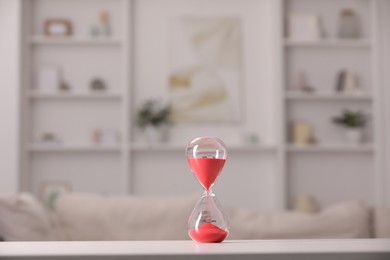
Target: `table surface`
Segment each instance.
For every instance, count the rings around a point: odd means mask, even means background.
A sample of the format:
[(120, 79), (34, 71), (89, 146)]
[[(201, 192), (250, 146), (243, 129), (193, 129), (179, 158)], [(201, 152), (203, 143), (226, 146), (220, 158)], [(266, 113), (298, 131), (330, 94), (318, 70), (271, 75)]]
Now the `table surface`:
[(201, 244), (190, 241), (89, 241), (59, 242), (55, 241), (51, 242), (4, 242), (0, 243), (0, 256), (16, 257), (25, 256), (33, 257), (38, 256), (103, 256), (107, 255), (112, 256), (122, 256), (126, 255), (149, 256), (158, 255), (162, 256), (177, 255), (228, 255), (263, 254), (301, 254), (344, 253), (390, 253), (390, 239), (318, 239), (316, 240), (227, 240), (219, 244)]

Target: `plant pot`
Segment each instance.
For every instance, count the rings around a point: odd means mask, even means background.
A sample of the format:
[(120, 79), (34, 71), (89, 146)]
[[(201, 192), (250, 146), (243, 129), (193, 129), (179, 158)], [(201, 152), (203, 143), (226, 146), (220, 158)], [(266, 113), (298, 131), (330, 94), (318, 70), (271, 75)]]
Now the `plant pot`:
[(168, 126), (164, 125), (160, 125), (162, 126), (146, 126), (145, 129), (145, 134), (148, 142), (164, 142), (168, 140)]
[(349, 128), (351, 129), (347, 129), (345, 133), (345, 137), (348, 143), (353, 144), (358, 144), (362, 143), (363, 139), (363, 129), (361, 128)]

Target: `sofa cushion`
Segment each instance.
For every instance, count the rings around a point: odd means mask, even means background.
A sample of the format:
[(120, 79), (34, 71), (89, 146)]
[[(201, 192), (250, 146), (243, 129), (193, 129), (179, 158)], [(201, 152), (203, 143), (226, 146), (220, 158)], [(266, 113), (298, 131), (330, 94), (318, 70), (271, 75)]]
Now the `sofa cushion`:
[(289, 239), (300, 238), (304, 239), (313, 238), (366, 238), (370, 236), (370, 229), (369, 224), (370, 216), (369, 209), (363, 203), (357, 202), (349, 202), (331, 206), (318, 213), (289, 212), (269, 213), (232, 209), (228, 211), (231, 225), (230, 239)]
[(390, 208), (388, 207), (378, 207), (374, 209), (373, 223), (374, 221), (374, 236), (377, 238), (390, 238)]
[(4, 194), (0, 195), (0, 236), (6, 241), (39, 241), (56, 240), (56, 235), (52, 232), (50, 220), (45, 209), (37, 199), (31, 195), (26, 193), (15, 195), (6, 195)]
[(162, 198), (156, 197), (118, 196), (108, 196), (88, 194), (69, 193), (60, 195), (55, 204), (55, 208), (53, 213), (56, 220), (57, 226), (63, 232), (65, 240), (171, 240), (188, 239), (187, 230), (187, 221), (196, 202), (198, 196), (188, 196), (166, 197)]

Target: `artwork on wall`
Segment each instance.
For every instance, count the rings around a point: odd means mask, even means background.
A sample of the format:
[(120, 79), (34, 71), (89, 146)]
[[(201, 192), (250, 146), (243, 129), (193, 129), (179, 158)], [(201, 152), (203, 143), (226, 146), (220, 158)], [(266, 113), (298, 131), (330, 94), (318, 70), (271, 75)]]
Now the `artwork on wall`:
[(207, 123), (228, 123), (237, 122), (240, 117), (240, 99), (243, 89), (241, 78), (242, 74), (241, 51), (241, 19), (237, 17), (194, 17), (182, 17), (173, 19), (172, 27), (171, 52), (171, 68), (169, 76), (169, 90), (172, 107), (172, 122)]

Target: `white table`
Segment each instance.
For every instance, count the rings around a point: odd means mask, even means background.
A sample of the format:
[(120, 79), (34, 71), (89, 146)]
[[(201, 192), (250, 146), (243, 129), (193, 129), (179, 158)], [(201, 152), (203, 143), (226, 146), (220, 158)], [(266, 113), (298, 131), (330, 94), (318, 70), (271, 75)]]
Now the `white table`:
[(363, 259), (376, 260), (390, 260), (390, 239), (356, 239), (328, 240), (320, 239), (318, 240), (228, 240), (220, 244), (198, 244), (191, 241), (118, 241), (72, 242), (6, 242), (0, 243), (0, 259), (123, 259), (183, 259), (187, 260), (198, 259), (264, 259), (268, 260), (303, 259), (314, 259), (318, 260), (329, 259), (348, 259), (359, 260)]

